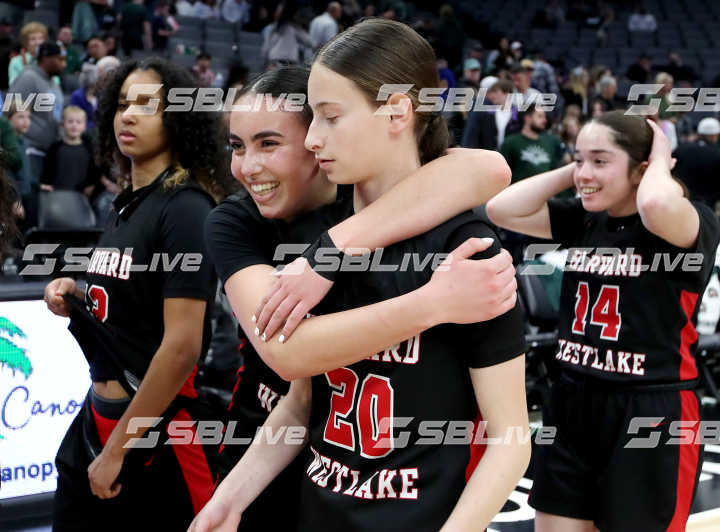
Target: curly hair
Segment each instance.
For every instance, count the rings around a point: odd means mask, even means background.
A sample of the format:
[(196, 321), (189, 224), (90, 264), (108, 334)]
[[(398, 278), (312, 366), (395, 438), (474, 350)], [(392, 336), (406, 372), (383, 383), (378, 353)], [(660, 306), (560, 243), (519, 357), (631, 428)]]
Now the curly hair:
[[(167, 133), (175, 164), (179, 167), (174, 175), (164, 183), (166, 187), (176, 186), (192, 179), (217, 199), (228, 195), (235, 188), (228, 168), (222, 168), (222, 150), (226, 142), (220, 137), (222, 130), (219, 112), (163, 112), (162, 123)], [(197, 82), (190, 72), (162, 58), (152, 57), (138, 62), (132, 60), (125, 62), (108, 74), (100, 94), (96, 114), (98, 136), (97, 141), (99, 162), (126, 174), (130, 172), (130, 161), (120, 151), (116, 141), (114, 123), (121, 87), (129, 75), (138, 70), (144, 71), (153, 70), (159, 77), (162, 84), (162, 110), (168, 107), (168, 89), (175, 87), (199, 88)]]

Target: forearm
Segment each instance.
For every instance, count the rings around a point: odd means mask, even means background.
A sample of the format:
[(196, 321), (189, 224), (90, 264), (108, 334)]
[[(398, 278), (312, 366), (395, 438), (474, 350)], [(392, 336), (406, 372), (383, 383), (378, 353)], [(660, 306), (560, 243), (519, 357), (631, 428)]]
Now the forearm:
[(658, 160), (650, 162), (640, 182), (637, 193), (637, 203), (638, 209), (641, 215), (652, 208), (662, 209), (664, 207), (670, 207), (673, 203), (680, 202), (683, 198), (683, 192), (682, 188), (672, 177), (669, 169), (663, 160)]
[(125, 454), (129, 449), (124, 446), (130, 439), (142, 437), (149, 427), (142, 427), (129, 433), (128, 426), (133, 417), (160, 417), (166, 410), (192, 372), (199, 354), (193, 355), (180, 351), (174, 346), (167, 345), (163, 343), (156, 352), (138, 390), (127, 409), (112, 432), (106, 445), (106, 450), (112, 454), (119, 456)]
[(257, 336), (250, 335), (253, 345), (267, 364), (284, 379), (289, 380), (316, 375), (362, 360), (416, 335), (440, 322), (435, 313), (433, 305), (427, 303), (422, 287), (410, 293), (364, 307), (332, 314), (317, 316), (303, 321), (289, 339), (283, 344), (274, 339), (264, 342), (260, 341)]
[(496, 224), (498, 220), (516, 217), (522, 217), (531, 215), (538, 211), (553, 196), (573, 186), (572, 174), (569, 170), (569, 165), (562, 167), (527, 178), (513, 184), (497, 195), (488, 202), (488, 214)]
[(484, 203), (508, 185), (510, 178), (510, 170), (503, 158), (495, 152), (483, 150), (457, 149), (425, 165), (393, 187), (390, 191), (358, 213), (332, 228), (329, 233), (337, 248), (381, 248), (423, 233), (457, 215)]
[[(307, 433), (305, 433), (302, 445), (287, 442), (279, 445), (270, 445), (265, 438), (257, 436), (242, 458), (218, 487), (214, 496), (227, 499), (238, 513), (242, 513), (272, 481), (281, 472), (298, 456), (307, 441)], [(270, 414), (263, 425), (261, 435), (271, 428), (273, 434), (278, 434), (281, 429), (287, 431), (289, 427), (301, 427), (307, 430), (311, 405), (310, 380), (293, 381), (289, 395), (280, 401)]]
[(530, 444), (517, 442), (507, 445), (502, 443), (489, 445), (482, 458), (465, 487), (457, 503), (450, 516), (441, 530), (445, 532), (458, 531), (484, 530), (501, 509), (527, 468), (530, 457)]

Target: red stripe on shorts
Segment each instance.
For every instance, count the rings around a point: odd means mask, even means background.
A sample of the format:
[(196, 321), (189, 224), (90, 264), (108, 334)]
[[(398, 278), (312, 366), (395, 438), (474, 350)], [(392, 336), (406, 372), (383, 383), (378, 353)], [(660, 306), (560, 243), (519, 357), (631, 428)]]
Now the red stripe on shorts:
[(694, 493), (699, 461), (700, 445), (694, 442), (697, 438), (699, 415), (699, 407), (697, 398), (694, 392), (690, 390), (680, 391), (681, 403), (681, 421), (696, 421), (691, 429), (693, 434), (693, 443), (683, 443), (679, 445), (679, 460), (675, 511), (667, 532), (684, 532), (688, 518)]
[(698, 294), (683, 290), (680, 299), (681, 306), (687, 317), (687, 322), (681, 332), (681, 343), (680, 348), (681, 360), (679, 374), (680, 380), (692, 380), (698, 378), (698, 372), (695, 360), (693, 356), (690, 352), (690, 346), (696, 342), (698, 338), (698, 334), (692, 322), (692, 318), (698, 299)]
[[(203, 448), (200, 444), (190, 443), (172, 446), (181, 469), (191, 498), (195, 515), (199, 512), (211, 498), (215, 486)], [(186, 409), (181, 409), (172, 420), (193, 421)], [(192, 429), (194, 441), (195, 428), (193, 425)]]
[(91, 404), (91, 408), (95, 422), (99, 438), (102, 445), (104, 447), (110, 435), (117, 424), (119, 420), (112, 419), (101, 416), (95, 409)]

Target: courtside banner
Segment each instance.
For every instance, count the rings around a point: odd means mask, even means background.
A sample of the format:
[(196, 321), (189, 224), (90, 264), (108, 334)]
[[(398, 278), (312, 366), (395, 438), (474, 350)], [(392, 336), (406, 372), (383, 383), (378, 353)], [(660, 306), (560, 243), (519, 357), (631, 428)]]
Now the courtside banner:
[(67, 327), (70, 319), (53, 315), (42, 300), (0, 302), (0, 499), (55, 491), (57, 475), (53, 459), (70, 424), (79, 411), (90, 384), (88, 367), (85, 357)]

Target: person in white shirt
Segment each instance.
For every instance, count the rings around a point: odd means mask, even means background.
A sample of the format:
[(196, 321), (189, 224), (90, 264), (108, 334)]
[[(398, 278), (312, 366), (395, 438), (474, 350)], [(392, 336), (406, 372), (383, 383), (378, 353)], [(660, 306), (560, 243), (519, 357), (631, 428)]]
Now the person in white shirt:
[(193, 16), (197, 18), (207, 19), (214, 18), (219, 18), (219, 10), (216, 4), (216, 0), (198, 0), (194, 5), (193, 12)]
[(643, 8), (638, 13), (634, 13), (629, 17), (628, 26), (628, 30), (632, 32), (653, 32), (657, 30), (657, 23), (654, 15), (648, 12), (647, 9)]
[(249, 3), (245, 0), (224, 0), (222, 7), (222, 17), (227, 21), (231, 23), (238, 23), (243, 25), (249, 21)]
[(311, 22), (309, 30), (310, 36), (313, 41), (315, 49), (318, 49), (327, 42), (331, 40), (339, 31), (338, 22), (342, 15), (342, 6), (337, 2), (329, 2), (326, 12), (314, 18)]

